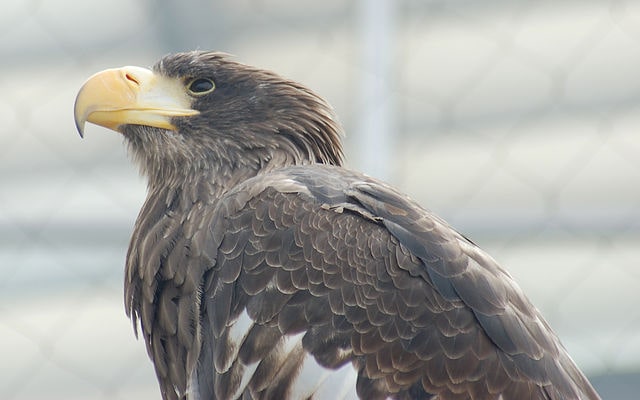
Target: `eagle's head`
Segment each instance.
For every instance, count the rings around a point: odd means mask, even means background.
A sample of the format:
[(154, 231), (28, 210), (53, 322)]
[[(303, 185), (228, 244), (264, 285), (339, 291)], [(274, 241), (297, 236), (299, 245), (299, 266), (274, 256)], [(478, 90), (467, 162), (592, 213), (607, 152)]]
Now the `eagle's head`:
[(86, 121), (121, 132), (127, 140), (134, 157), (151, 184), (185, 172), (201, 173), (204, 168), (236, 166), (245, 170), (264, 171), (280, 166), (309, 163), (322, 163), (338, 165), (342, 163), (341, 129), (329, 105), (321, 98), (306, 87), (273, 73), (239, 63), (222, 53), (194, 51), (169, 55), (160, 60), (151, 70), (138, 67), (126, 67), (102, 71), (89, 78), (77, 96), (75, 107), (76, 125), (82, 137)]

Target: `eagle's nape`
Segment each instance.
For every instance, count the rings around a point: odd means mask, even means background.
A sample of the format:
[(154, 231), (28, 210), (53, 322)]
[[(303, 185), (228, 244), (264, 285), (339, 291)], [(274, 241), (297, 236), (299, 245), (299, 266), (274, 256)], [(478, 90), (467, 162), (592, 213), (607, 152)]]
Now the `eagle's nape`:
[(597, 394), (564, 349), (559, 340), (514, 281), (492, 258), (433, 214), (384, 183), (342, 167), (341, 129), (327, 104), (307, 88), (266, 71), (241, 64), (220, 53), (194, 52), (166, 56), (151, 70), (129, 67), (105, 71), (90, 78), (77, 96), (75, 116), (80, 133), (86, 120), (121, 132), (148, 182), (148, 196), (137, 220), (127, 256), (125, 294), (127, 312), (140, 327), (165, 399), (288, 398), (327, 398), (468, 399), (598, 399)]

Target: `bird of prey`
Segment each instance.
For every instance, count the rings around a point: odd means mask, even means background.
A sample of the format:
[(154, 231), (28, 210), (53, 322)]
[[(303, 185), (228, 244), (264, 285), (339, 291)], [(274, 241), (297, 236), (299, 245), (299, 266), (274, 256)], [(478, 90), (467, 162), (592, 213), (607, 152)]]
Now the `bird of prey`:
[(341, 128), (328, 104), (308, 88), (271, 72), (244, 65), (218, 52), (187, 52), (165, 56), (151, 69), (126, 67), (99, 72), (86, 82), (76, 97), (75, 118), (81, 137), (86, 121), (120, 132), (148, 182), (148, 195), (135, 224), (125, 265), (125, 310), (146, 343), (164, 399), (533, 399), (595, 399), (599, 397), (538, 311), (507, 272), (477, 246), (438, 217), (384, 182), (342, 167)]

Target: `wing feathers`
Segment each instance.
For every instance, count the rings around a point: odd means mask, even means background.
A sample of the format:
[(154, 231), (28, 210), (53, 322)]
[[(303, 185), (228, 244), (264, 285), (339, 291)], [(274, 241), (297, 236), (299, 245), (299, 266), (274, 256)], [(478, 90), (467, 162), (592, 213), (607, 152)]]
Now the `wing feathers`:
[[(226, 194), (214, 208), (194, 208), (187, 221), (152, 225), (141, 249), (132, 250), (132, 260), (152, 260), (152, 265), (127, 276), (135, 290), (137, 277), (152, 284), (143, 285), (135, 299), (145, 332), (151, 327), (149, 349), (160, 376), (186, 380), (186, 371), (173, 361), (182, 358), (184, 342), (203, 343), (199, 360), (188, 374), (197, 379), (200, 398), (263, 397), (311, 394), (315, 389), (326, 391), (327, 374), (321, 371), (351, 368), (357, 375), (356, 391), (362, 398), (430, 398), (433, 392), (439, 399), (544, 398), (577, 398), (579, 393), (598, 398), (542, 319), (510, 277), (492, 259), (436, 217), (388, 187), (363, 176), (326, 166), (292, 167), (251, 179)], [(176, 237), (174, 228), (189, 233), (162, 249), (154, 248), (162, 237)], [(181, 283), (175, 293), (159, 285), (158, 270), (167, 278)], [(317, 381), (302, 384), (311, 370)], [(201, 308), (188, 306), (201, 300)], [(149, 307), (158, 300), (158, 309)], [(200, 317), (200, 326), (193, 324)]]

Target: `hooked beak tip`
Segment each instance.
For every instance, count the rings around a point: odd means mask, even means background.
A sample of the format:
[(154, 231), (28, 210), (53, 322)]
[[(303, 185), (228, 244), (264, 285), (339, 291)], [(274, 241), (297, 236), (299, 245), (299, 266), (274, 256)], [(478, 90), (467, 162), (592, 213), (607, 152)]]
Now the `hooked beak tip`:
[(80, 137), (80, 138), (84, 138), (84, 125), (85, 125), (84, 121), (80, 122), (81, 121), (76, 121), (75, 124), (77, 130)]

